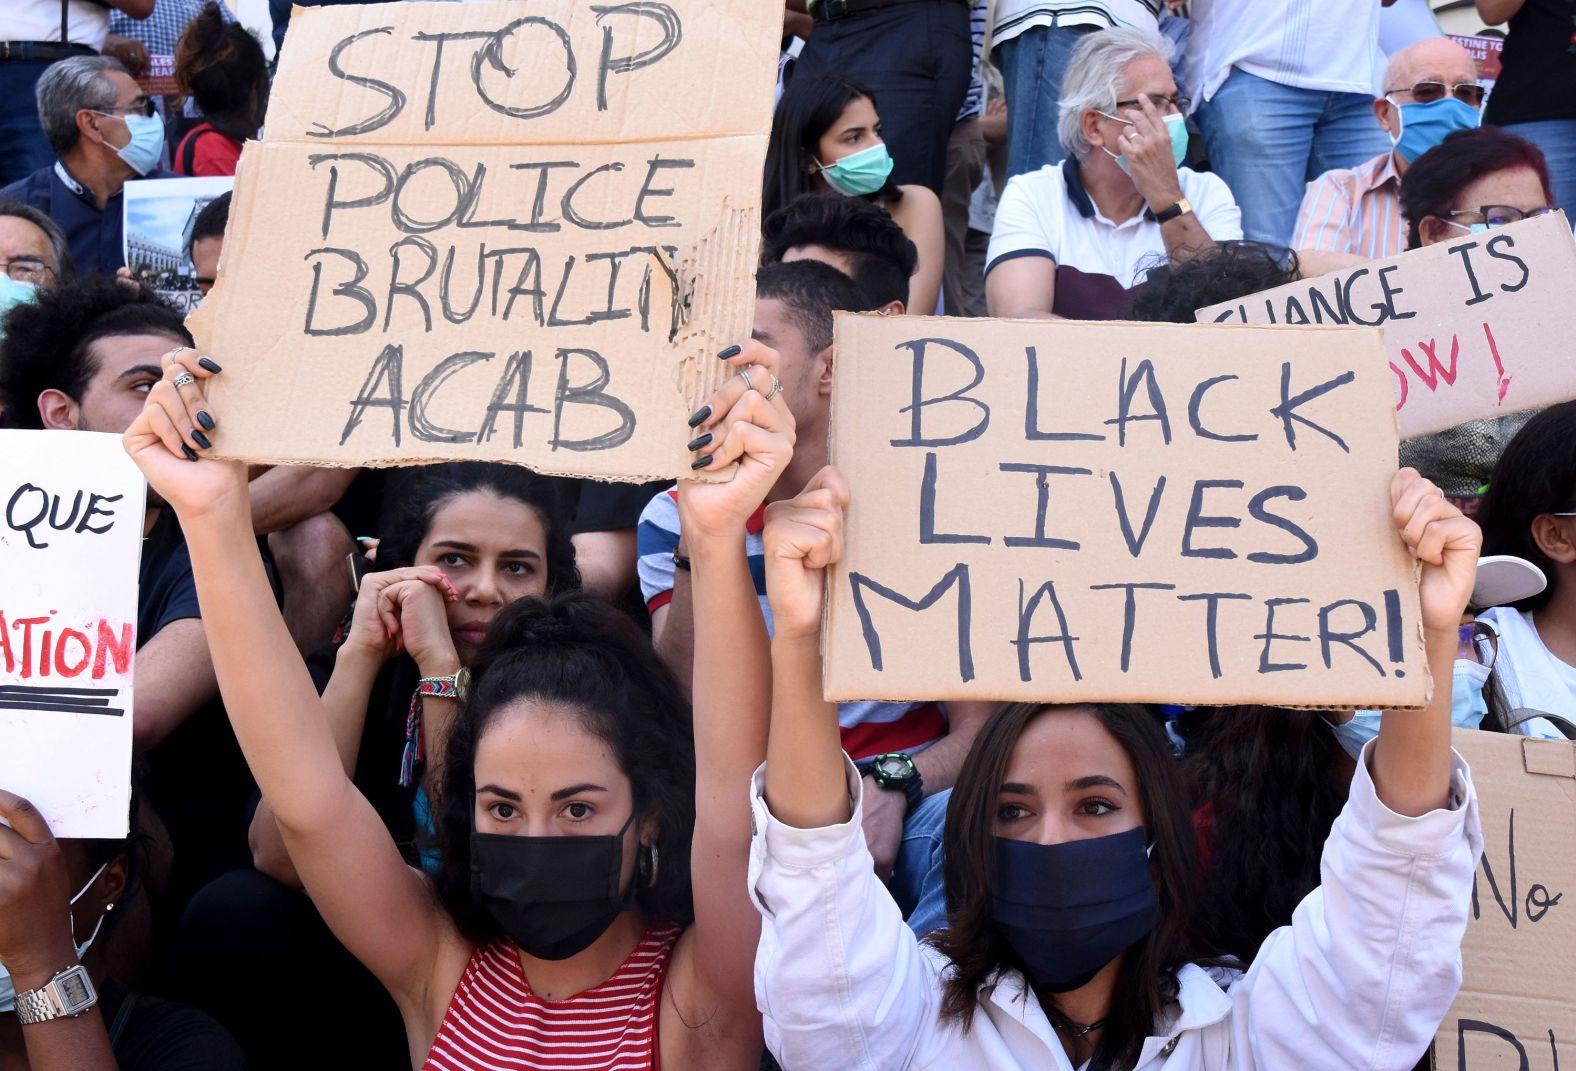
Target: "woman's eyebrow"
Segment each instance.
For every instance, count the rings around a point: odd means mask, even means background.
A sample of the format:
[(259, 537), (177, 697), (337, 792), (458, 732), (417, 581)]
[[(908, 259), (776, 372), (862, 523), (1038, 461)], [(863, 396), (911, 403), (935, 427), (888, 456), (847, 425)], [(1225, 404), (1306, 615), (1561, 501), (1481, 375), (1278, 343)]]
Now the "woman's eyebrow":
[(1107, 787), (1115, 789), (1123, 795), (1128, 796), (1127, 790), (1121, 783), (1107, 775), (1091, 775), (1068, 781), (1065, 788), (1069, 791), (1078, 791), (1098, 787)]

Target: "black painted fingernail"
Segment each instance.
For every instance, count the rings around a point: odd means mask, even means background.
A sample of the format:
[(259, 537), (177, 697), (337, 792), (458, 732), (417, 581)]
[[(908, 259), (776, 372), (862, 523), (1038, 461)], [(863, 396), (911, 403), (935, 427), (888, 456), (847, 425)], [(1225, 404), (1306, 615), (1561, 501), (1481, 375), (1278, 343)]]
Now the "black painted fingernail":
[(212, 443), (202, 431), (194, 429), (191, 432), (191, 439), (202, 449), (212, 449)]
[(712, 456), (705, 456), (694, 460), (691, 464), (692, 470), (698, 470), (707, 467), (712, 461)]
[(215, 423), (212, 417), (205, 411), (198, 411), (196, 414), (196, 420), (204, 429), (210, 431), (215, 428)]
[(739, 355), (742, 351), (742, 346), (735, 344), (724, 349), (718, 353), (718, 359), (727, 360)]
[(686, 449), (692, 451), (701, 449), (710, 444), (714, 437), (712, 433), (708, 432), (688, 442)]
[(200, 458), (192, 448), (183, 442), (181, 444), (181, 450), (187, 460), (195, 462)]
[(198, 359), (199, 366), (212, 373), (218, 373), (222, 371), (222, 367), (207, 357), (205, 356)]
[(712, 413), (712, 409), (709, 405), (705, 405), (698, 410), (688, 419), (688, 426), (694, 428), (709, 418)]

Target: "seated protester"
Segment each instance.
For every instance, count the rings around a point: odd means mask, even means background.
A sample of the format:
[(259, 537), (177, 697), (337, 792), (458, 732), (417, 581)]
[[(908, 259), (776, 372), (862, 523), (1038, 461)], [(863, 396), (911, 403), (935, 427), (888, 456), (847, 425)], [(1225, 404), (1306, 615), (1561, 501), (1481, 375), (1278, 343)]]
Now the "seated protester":
[(1292, 242), (1301, 255), (1304, 275), (1313, 276), (1399, 254), (1406, 248), (1406, 223), (1402, 214), (1400, 188), (1410, 164), (1453, 131), (1478, 127), (1486, 88), (1478, 82), (1475, 61), (1463, 46), (1447, 37), (1432, 36), (1392, 54), (1383, 79), (1384, 94), (1373, 102), (1375, 117), (1392, 141), (1393, 149), (1354, 168), (1329, 170), (1309, 184), (1303, 197)]
[[(738, 745), (763, 733), (764, 706), (739, 700), (709, 705), (691, 721), (676, 683), (634, 625), (602, 601), (582, 595), (520, 600), (496, 614), (476, 655), (448, 736), (436, 798), (442, 856), (435, 878), (407, 865), (376, 813), (346, 774), (331, 720), (272, 603), (259, 560), (250, 553), (245, 469), (235, 462), (183, 461), (199, 412), (212, 407), (196, 384), (175, 387), (176, 375), (210, 376), (193, 352), (168, 355), (165, 376), (127, 437), (127, 451), (188, 527), (202, 597), (228, 609), (208, 635), (228, 710), (304, 886), (336, 937), (383, 983), (401, 1009), (412, 1063), (435, 1069), (524, 1060), (538, 1066), (670, 1066), (744, 1071), (758, 1065), (762, 1038), (749, 977), (758, 924), (746, 894), (748, 814), (726, 805), (746, 783), (760, 750)], [(427, 597), (425, 580), (381, 601), (400, 646), (425, 650), (434, 621), (406, 616), (405, 603)], [(708, 646), (700, 670), (725, 680), (733, 657), (721, 644)], [(747, 352), (763, 380), (776, 372), (775, 355), (754, 343)], [(738, 423), (730, 402), (722, 432)]]
[(925, 185), (895, 185), (889, 177), (894, 164), (881, 137), (877, 102), (869, 89), (852, 79), (829, 75), (793, 78), (775, 109), (767, 154), (762, 209), (765, 218), (807, 193), (834, 194), (867, 200), (887, 213), (913, 243), (919, 257), (905, 293), (905, 309), (916, 314), (932, 314), (940, 297), (944, 255), (944, 226), (939, 198)]
[[(1345, 808), (1323, 850), (1323, 872), (1334, 888), (1314, 890), (1248, 965), (1199, 959), (1194, 832), (1172, 747), (1148, 707), (1015, 704), (983, 728), (960, 773), (946, 827), (945, 869), (950, 926), (920, 943), (875, 882), (858, 827), (863, 788), (839, 747), (832, 708), (821, 699), (820, 637), (827, 564), (838, 559), (846, 484), (827, 473), (821, 483), (841, 488), (841, 503), (807, 500), (771, 508), (766, 527), (768, 586), (775, 625), (768, 758), (754, 785), (753, 897), (764, 917), (755, 978), (773, 1052), (784, 1068), (967, 1068), (983, 1070), (1090, 1066), (1125, 1071), (1139, 1065), (1231, 1071), (1276, 1068), (1409, 1070), (1426, 1051), (1461, 983), (1460, 950), (1482, 838), (1468, 769), (1450, 750), (1449, 694), (1438, 688), (1428, 708), (1385, 720), (1378, 741), (1362, 754)], [(1397, 532), (1422, 563), (1421, 598), (1429, 662), (1437, 679), (1448, 670), (1477, 555), (1479, 531), (1413, 472), (1402, 471), (1391, 486)]]
[(184, 136), (175, 152), (171, 166), (178, 174), (190, 176), (234, 176), (244, 141), (257, 137), (266, 109), (269, 89), (268, 62), (259, 41), (242, 25), (225, 19), (217, 0), (210, 0), (183, 30), (175, 50), (175, 83), (182, 93), (194, 99), (204, 120)]
[(151, 100), (118, 61), (101, 55), (72, 56), (51, 65), (37, 81), (36, 96), (40, 119), (57, 161), (0, 190), (0, 198), (16, 199), (48, 215), (64, 231), (77, 271), (113, 275), (123, 264), (123, 190), (126, 182), (141, 177), (175, 177), (158, 168), (164, 145), (164, 127)]
[[(0, 815), (11, 828), (0, 827), (0, 1067), (27, 1071), (244, 1071), (247, 1065), (233, 1039), (218, 1024), (195, 1009), (145, 996), (111, 973), (126, 946), (150, 947), (151, 934), (131, 932), (139, 920), (124, 907), (140, 896), (142, 866), (136, 794), (131, 798), (131, 837), (117, 840), (55, 839), (39, 812), (19, 796), (0, 790)], [(97, 1001), (71, 1018), (39, 1019), (38, 997), (43, 989), (80, 964)]]
[(865, 200), (833, 194), (803, 194), (769, 216), (763, 226), (762, 264), (809, 259), (825, 262), (853, 279), (866, 293), (876, 311), (904, 315), (909, 285), (917, 267), (918, 250), (885, 211)]
[(1484, 533), (1484, 554), (1512, 554), (1531, 562), (1544, 572), (1548, 585), (1538, 594), (1481, 612), (1477, 618), (1494, 629), (1498, 637), (1486, 693), (1503, 703), (1505, 731), (1544, 736), (1562, 736), (1561, 728), (1531, 712), (1556, 715), (1567, 723), (1576, 722), (1576, 401), (1553, 405), (1532, 417), (1513, 438), (1494, 467), (1479, 515)]
[[(245, 814), (253, 785), (220, 703), (184, 535), (174, 512), (155, 494), (149, 494), (139, 578), (133, 740), (147, 758), (146, 801), (168, 828), (175, 852), (174, 870), (159, 913), (168, 924), (198, 887), (229, 869), (250, 864), (245, 844)], [(68, 429), (120, 434), (137, 418), (149, 389), (161, 374), (160, 355), (192, 342), (180, 315), (147, 290), (92, 276), (40, 295), (36, 304), (18, 306), (8, 315), (0, 348), (0, 405), (12, 427)]]
[(1299, 255), (1281, 247), (1247, 240), (1227, 240), (1180, 262), (1162, 261), (1148, 270), (1134, 297), (1128, 318), (1150, 322), (1195, 323), (1197, 309), (1285, 285), (1300, 278)]
[(1153, 28), (1119, 27), (1086, 34), (1074, 48), (1062, 86), (1058, 130), (1068, 157), (1061, 163), (1010, 178), (999, 200), (986, 265), (986, 298), (992, 317), (1115, 319), (1126, 317), (1143, 268), (1160, 256), (1175, 263), (1206, 250), (1217, 241), (1242, 238), (1240, 212), (1221, 179), (1180, 166), (1187, 146), (1186, 98), (1180, 97), (1168, 62), (1173, 46)]
[(211, 200), (197, 212), (187, 243), (187, 253), (192, 262), (195, 280), (202, 295), (206, 297), (215, 282), (233, 194), (228, 191)]
[(75, 279), (75, 270), (64, 233), (56, 223), (40, 210), (14, 199), (0, 198), (0, 271), (10, 282), (41, 289), (49, 289)]
[[(1468, 235), (1555, 210), (1548, 169), (1540, 150), (1527, 140), (1490, 126), (1454, 133), (1414, 161), (1401, 187), (1402, 205), (1408, 224), (1408, 249), (1460, 239)], [(1417, 468), (1471, 515), (1475, 511), (1481, 490), (1503, 449), (1531, 414), (1521, 413), (1484, 420), (1469, 421), (1433, 435), (1402, 441), (1400, 451), (1401, 464)]]
[[(794, 454), (765, 498), (767, 502), (790, 499), (826, 461), (833, 373), (832, 320), (834, 310), (867, 311), (872, 301), (850, 278), (822, 263), (810, 261), (767, 265), (758, 271), (754, 336), (780, 353), (782, 392), (797, 426)], [(991, 707), (982, 703), (955, 704), (858, 702), (840, 705), (843, 746), (884, 789), (874, 794), (866, 813), (866, 834), (882, 878), (892, 875), (902, 837), (920, 832), (907, 826), (925, 796), (950, 787), (963, 755)], [(640, 518), (640, 577), (651, 615), (655, 648), (686, 689), (700, 681), (694, 662), (698, 621), (692, 597), (689, 544), (683, 529), (676, 488), (655, 496)], [(762, 566), (761, 513), (749, 517), (744, 541), (759, 607), (771, 627)], [(694, 415), (697, 467), (705, 464), (709, 450), (721, 438), (715, 426), (722, 416), (703, 408)], [(910, 908), (921, 894), (920, 875), (905, 871), (895, 877)], [(943, 810), (926, 811), (934, 831), (938, 831)]]

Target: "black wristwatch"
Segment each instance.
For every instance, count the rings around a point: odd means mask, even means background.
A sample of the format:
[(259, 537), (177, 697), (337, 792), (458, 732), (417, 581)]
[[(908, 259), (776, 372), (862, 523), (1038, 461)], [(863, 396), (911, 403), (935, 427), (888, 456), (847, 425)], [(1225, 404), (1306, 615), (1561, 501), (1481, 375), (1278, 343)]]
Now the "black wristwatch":
[(878, 787), (886, 790), (901, 791), (907, 796), (905, 817), (912, 814), (924, 796), (922, 778), (910, 755), (903, 753), (885, 753), (874, 757), (869, 766), (869, 772)]
[(1193, 211), (1192, 206), (1185, 196), (1170, 206), (1153, 214), (1156, 222), (1163, 224)]

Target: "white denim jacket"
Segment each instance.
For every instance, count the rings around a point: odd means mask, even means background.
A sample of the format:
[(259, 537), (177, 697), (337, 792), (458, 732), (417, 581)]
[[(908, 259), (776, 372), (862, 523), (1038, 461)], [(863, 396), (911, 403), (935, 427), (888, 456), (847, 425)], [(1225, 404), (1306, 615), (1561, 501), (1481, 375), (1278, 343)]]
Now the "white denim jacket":
[[(1367, 765), (1372, 744), (1359, 762), (1347, 805), (1335, 823), (1322, 857), (1322, 884), (1298, 905), (1291, 924), (1272, 932), (1245, 973), (1186, 966), (1180, 974), (1180, 997), (1144, 1044), (1137, 1068), (1173, 1071), (1410, 1071), (1427, 1048), (1462, 982), (1460, 950), (1482, 838), (1468, 766), (1455, 755), (1451, 806), (1414, 819), (1398, 815), (1378, 802)], [(1042, 1008), (1015, 971), (984, 987), (970, 1030), (940, 1019), (941, 981), (948, 960), (913, 936), (874, 870), (860, 827), (860, 780), (850, 764), (848, 776), (854, 816), (841, 826), (801, 831), (773, 819), (764, 802), (764, 766), (754, 774), (750, 884), (764, 923), (755, 966), (755, 986), (768, 1046), (786, 1071), (1074, 1071)]]

